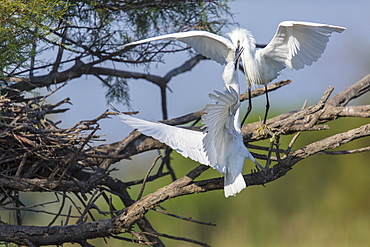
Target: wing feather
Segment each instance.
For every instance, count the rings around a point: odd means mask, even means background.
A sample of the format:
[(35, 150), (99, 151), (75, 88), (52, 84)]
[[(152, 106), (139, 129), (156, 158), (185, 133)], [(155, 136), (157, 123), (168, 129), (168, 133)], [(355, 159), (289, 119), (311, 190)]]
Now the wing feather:
[(231, 87), (229, 87), (230, 92), (227, 90), (223, 93), (215, 91), (215, 94), (211, 94), (208, 96), (215, 102), (206, 106), (206, 113), (203, 117), (203, 122), (205, 125), (205, 130), (206, 134), (203, 140), (204, 149), (213, 167), (221, 173), (226, 173), (227, 169), (226, 165), (227, 153), (229, 151), (230, 145), (233, 141), (234, 136), (237, 134), (234, 125), (235, 114), (240, 105), (238, 93)]
[(236, 51), (231, 41), (224, 37), (205, 31), (189, 31), (187, 32), (182, 32), (163, 35), (142, 40), (134, 42), (124, 45), (124, 47), (133, 46), (153, 41), (164, 40), (162, 39), (178, 40), (187, 44), (205, 56), (221, 64), (226, 64), (229, 59), (233, 59), (228, 57)]
[(202, 141), (205, 134), (201, 132), (168, 125), (161, 123), (157, 122), (153, 122), (140, 119), (124, 114), (119, 114), (120, 117), (123, 122), (136, 129), (143, 134), (150, 136), (169, 146), (185, 157), (188, 157), (196, 161), (205, 165), (209, 165), (209, 161), (203, 148)]
[(325, 49), (330, 36), (334, 32), (341, 33), (346, 29), (342, 27), (316, 23), (292, 21), (286, 21), (281, 23), (280, 23), (277, 31), (274, 37), (268, 45), (263, 49), (259, 50), (261, 56), (266, 56), (271, 57), (275, 60), (284, 63), (289, 69), (301, 69), (306, 65), (310, 65), (318, 60)]

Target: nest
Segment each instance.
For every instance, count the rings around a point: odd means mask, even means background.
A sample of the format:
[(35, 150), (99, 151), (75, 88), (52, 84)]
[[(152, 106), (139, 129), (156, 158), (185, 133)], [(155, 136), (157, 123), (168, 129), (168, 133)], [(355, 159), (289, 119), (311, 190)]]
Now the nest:
[(68, 98), (56, 104), (51, 104), (45, 103), (45, 97), (37, 97), (28, 99), (24, 98), (19, 98), (15, 101), (10, 99), (5, 96), (0, 96), (0, 178), (25, 179), (69, 179), (73, 180), (73, 170), (80, 170), (84, 168), (78, 161), (84, 153), (85, 148), (93, 141), (99, 140), (100, 136), (94, 134), (99, 127), (97, 121), (102, 118), (89, 121), (81, 121), (74, 126), (68, 129), (62, 129), (57, 126), (60, 122), (54, 122), (46, 117), (47, 115), (65, 112), (69, 108), (57, 109), (59, 106), (70, 103)]

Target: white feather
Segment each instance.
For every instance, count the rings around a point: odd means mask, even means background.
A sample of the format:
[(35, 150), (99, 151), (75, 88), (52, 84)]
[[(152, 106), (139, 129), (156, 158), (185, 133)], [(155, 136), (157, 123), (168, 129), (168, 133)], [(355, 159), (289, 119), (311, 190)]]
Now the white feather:
[[(256, 58), (262, 60), (267, 57), (282, 63), (290, 69), (301, 69), (306, 65), (310, 65), (318, 60), (325, 49), (330, 36), (334, 32), (341, 33), (346, 29), (342, 27), (316, 23), (295, 21), (284, 21), (279, 24), (276, 34), (267, 46), (263, 49), (257, 51)], [(262, 62), (261, 66), (268, 68), (268, 64), (263, 64)], [(277, 73), (273, 79), (268, 78), (267, 80), (271, 80), (277, 78)]]
[(166, 144), (178, 152), (185, 157), (188, 157), (202, 164), (210, 166), (217, 170), (222, 174), (225, 174), (224, 184), (226, 197), (236, 194), (246, 187), (245, 181), (241, 175), (244, 163), (244, 159), (247, 158), (258, 164), (243, 143), (241, 132), (239, 127), (235, 128), (236, 124), (235, 114), (239, 111), (239, 94), (230, 86), (225, 92), (221, 93), (211, 94), (210, 97), (214, 102), (206, 106), (206, 113), (203, 119), (205, 126), (205, 131), (201, 132), (168, 125), (162, 123), (143, 120), (124, 114), (120, 114), (122, 121), (144, 134), (152, 137)]
[(157, 122), (153, 122), (140, 119), (124, 114), (119, 115), (123, 122), (142, 133), (148, 136), (150, 136), (169, 146), (185, 157), (188, 157), (202, 164), (206, 165), (210, 165), (203, 148), (202, 141), (205, 134), (201, 132), (172, 126)]
[(124, 45), (124, 47), (134, 46), (137, 45), (153, 41), (164, 40), (162, 39), (178, 40), (187, 44), (205, 56), (221, 64), (225, 64), (233, 59), (233, 57), (228, 57), (233, 54), (235, 50), (234, 45), (227, 39), (223, 37), (209, 32), (203, 31), (189, 31), (185, 32), (175, 33), (159, 36), (138, 41), (134, 42)]
[(280, 24), (274, 37), (268, 45), (263, 49), (256, 50), (255, 41), (250, 32), (244, 29), (237, 28), (228, 34), (231, 40), (205, 31), (193, 31), (163, 35), (127, 44), (125, 47), (132, 46), (163, 39), (175, 39), (186, 43), (204, 55), (222, 64), (226, 64), (223, 75), (226, 90), (222, 93), (217, 92), (209, 97), (215, 102), (208, 105), (203, 120), (206, 129), (205, 133), (184, 129), (159, 123), (149, 122), (121, 114), (123, 121), (144, 134), (151, 136), (166, 144), (184, 156), (214, 168), (225, 175), (225, 196), (234, 195), (242, 190), (246, 186), (241, 174), (244, 161), (246, 157), (259, 166), (244, 144), (239, 126), (239, 86), (236, 73), (236, 55), (239, 48), (244, 49), (241, 57), (245, 70), (245, 74), (248, 85), (255, 84), (267, 84), (278, 76), (279, 72), (286, 67), (293, 69), (300, 69), (317, 61), (325, 49), (332, 32), (343, 32), (345, 28), (323, 24), (292, 21), (285, 21)]
[(258, 164), (245, 146), (243, 140), (239, 126), (239, 124), (235, 124), (235, 122), (239, 123), (239, 119), (235, 119), (235, 115), (239, 110), (240, 103), (239, 99), (239, 95), (231, 86), (222, 93), (215, 91), (215, 94), (210, 94), (210, 98), (215, 102), (206, 106), (206, 113), (203, 117), (203, 123), (207, 126), (205, 130), (206, 134), (203, 140), (205, 151), (210, 160), (211, 165), (221, 173), (225, 174), (224, 189), (225, 197), (234, 195), (246, 187), (245, 181), (242, 176), (242, 171), (245, 159), (248, 158), (254, 163)]
[(175, 39), (186, 43), (207, 57), (220, 63), (225, 64), (232, 61), (235, 57), (235, 53), (236, 49), (239, 45), (245, 49), (241, 57), (245, 70), (245, 74), (248, 85), (255, 84), (266, 85), (273, 80), (278, 77), (280, 71), (286, 67), (298, 70), (310, 65), (318, 60), (325, 49), (330, 36), (334, 32), (342, 33), (346, 28), (331, 25), (299, 21), (284, 21), (279, 24), (276, 34), (267, 46), (262, 49), (256, 49), (255, 40), (250, 32), (245, 29), (239, 28), (235, 28), (232, 32), (228, 33), (231, 41), (221, 36), (204, 31), (193, 31), (176, 33), (150, 38), (135, 42), (129, 43), (125, 47), (163, 39)]

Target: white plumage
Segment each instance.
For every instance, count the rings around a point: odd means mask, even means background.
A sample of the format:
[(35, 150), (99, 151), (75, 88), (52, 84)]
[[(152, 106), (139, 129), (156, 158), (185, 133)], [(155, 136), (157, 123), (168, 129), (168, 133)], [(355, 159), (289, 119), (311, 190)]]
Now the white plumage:
[[(240, 28), (236, 28), (231, 32), (227, 34), (231, 40), (215, 34), (204, 31), (192, 31), (169, 34), (133, 42), (125, 45), (127, 47), (164, 39), (172, 39), (181, 41), (189, 45), (205, 56), (221, 64), (225, 64), (234, 60), (237, 48), (245, 48), (241, 56), (245, 71), (245, 75), (249, 91), (252, 84), (266, 85), (277, 77), (280, 71), (286, 67), (298, 70), (310, 65), (318, 59), (324, 51), (331, 35), (334, 31), (340, 33), (346, 29), (338, 26), (308, 22), (296, 21), (284, 21), (279, 24), (276, 34), (265, 48), (261, 49), (256, 49), (255, 40), (252, 35), (248, 30)], [(266, 108), (265, 121), (267, 116), (267, 110)]]
[(158, 122), (147, 121), (124, 114), (120, 114), (122, 121), (133, 128), (146, 135), (154, 138), (167, 145), (182, 155), (187, 158), (188, 157), (196, 161), (205, 165), (210, 165), (209, 161), (205, 154), (203, 146), (202, 141), (205, 135), (205, 133), (168, 125)]
[(205, 130), (206, 134), (203, 140), (204, 148), (212, 167), (216, 169), (221, 173), (225, 174), (224, 192), (226, 197), (230, 195), (234, 195), (246, 187), (244, 179), (242, 175), (242, 171), (245, 159), (249, 159), (261, 168), (244, 144), (241, 132), (239, 125), (239, 121), (236, 117), (240, 107), (239, 94), (231, 86), (222, 93), (215, 91), (215, 94), (210, 94), (210, 97), (215, 103), (207, 105), (206, 109), (206, 113), (203, 118), (203, 122), (206, 128)]
[(120, 114), (122, 121), (144, 134), (152, 137), (166, 144), (178, 152), (185, 157), (188, 157), (202, 164), (210, 166), (225, 175), (224, 186), (224, 191), (225, 197), (233, 196), (246, 187), (242, 172), (244, 161), (247, 158), (259, 166), (260, 166), (244, 145), (240, 129), (235, 122), (240, 122), (234, 118), (240, 106), (239, 95), (231, 86), (222, 93), (215, 91), (215, 94), (210, 94), (210, 98), (215, 102), (206, 106), (206, 113), (203, 117), (203, 122), (205, 125), (205, 131), (201, 132), (163, 124), (164, 123), (146, 121), (124, 114)]
[(324, 51), (329, 38), (333, 32), (342, 32), (346, 28), (331, 25), (299, 21), (284, 21), (279, 24), (276, 34), (265, 48), (261, 49), (256, 49), (255, 40), (250, 32), (245, 29), (240, 28), (236, 28), (231, 32), (227, 34), (231, 40), (215, 34), (205, 31), (192, 31), (169, 34), (146, 39), (134, 42), (124, 45), (124, 47), (133, 46), (153, 41), (165, 39), (172, 39), (181, 41), (189, 45), (205, 56), (219, 63), (224, 64), (234, 60), (236, 49), (239, 46), (245, 49), (241, 57), (246, 73), (246, 78), (248, 83), (265, 85), (270, 82), (278, 76), (279, 71), (286, 67), (297, 70), (302, 68), (306, 65), (310, 65), (318, 59)]

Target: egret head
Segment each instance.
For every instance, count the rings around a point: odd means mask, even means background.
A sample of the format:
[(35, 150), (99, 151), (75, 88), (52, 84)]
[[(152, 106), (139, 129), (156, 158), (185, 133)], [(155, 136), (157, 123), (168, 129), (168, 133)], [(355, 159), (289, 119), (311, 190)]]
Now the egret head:
[(230, 38), (235, 47), (243, 47), (246, 51), (251, 52), (255, 52), (255, 40), (252, 35), (248, 30), (240, 28), (236, 28), (231, 31), (231, 32), (227, 34)]

